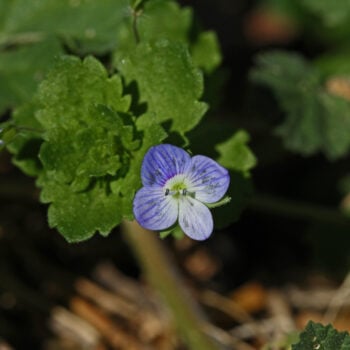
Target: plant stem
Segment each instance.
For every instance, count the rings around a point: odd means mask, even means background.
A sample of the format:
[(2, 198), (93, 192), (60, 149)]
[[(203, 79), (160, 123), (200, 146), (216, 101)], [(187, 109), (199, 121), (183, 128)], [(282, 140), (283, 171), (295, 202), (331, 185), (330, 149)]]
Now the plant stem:
[(279, 215), (297, 219), (312, 221), (328, 224), (332, 224), (348, 226), (350, 227), (350, 218), (333, 208), (330, 208), (315, 204), (295, 201), (272, 195), (262, 194), (254, 194), (249, 203), (249, 207), (253, 210), (270, 213), (274, 215)]
[(324, 324), (330, 323), (334, 323), (335, 320), (344, 305), (346, 300), (348, 300), (350, 293), (350, 272), (348, 272), (339, 288), (337, 290), (334, 294), (330, 301), (327, 309), (323, 317), (323, 320)]
[(136, 44), (138, 44), (140, 41), (140, 36), (138, 31), (137, 22), (139, 16), (141, 15), (142, 11), (143, 10), (136, 11), (138, 10), (133, 9), (132, 16), (132, 28)]
[(141, 227), (134, 221), (123, 221), (122, 228), (127, 240), (134, 252), (148, 280), (154, 289), (160, 293), (172, 313), (176, 327), (186, 343), (191, 350), (218, 350), (222, 348), (215, 343), (205, 334), (204, 329), (207, 322), (198, 305), (188, 292), (180, 276), (159, 238), (156, 233), (146, 230)]
[(26, 32), (22, 33), (18, 33), (9, 35), (1, 35), (0, 38), (0, 50), (1, 50), (10, 46), (25, 45), (37, 43), (42, 41), (46, 38), (46, 34), (42, 32)]

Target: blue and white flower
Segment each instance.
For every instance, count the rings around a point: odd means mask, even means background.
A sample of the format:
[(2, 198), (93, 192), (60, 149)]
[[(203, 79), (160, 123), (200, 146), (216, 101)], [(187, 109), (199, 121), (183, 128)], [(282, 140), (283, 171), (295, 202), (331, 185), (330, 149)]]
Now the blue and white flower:
[(164, 144), (151, 147), (144, 157), (141, 170), (141, 176), (143, 187), (136, 193), (133, 204), (134, 217), (142, 227), (152, 230), (161, 231), (169, 228), (178, 221), (181, 228), (186, 235), (196, 240), (203, 240), (209, 237), (213, 230), (213, 219), (211, 213), (206, 204), (215, 203), (221, 199), (227, 191), (230, 180), (228, 171), (213, 160), (205, 156), (199, 155), (192, 157), (182, 149), (169, 144)]

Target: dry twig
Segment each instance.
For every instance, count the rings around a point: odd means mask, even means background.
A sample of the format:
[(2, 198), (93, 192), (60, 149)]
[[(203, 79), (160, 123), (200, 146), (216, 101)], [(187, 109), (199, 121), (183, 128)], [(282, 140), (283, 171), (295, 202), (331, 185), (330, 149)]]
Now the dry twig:
[(253, 321), (252, 317), (241, 307), (236, 303), (232, 300), (217, 293), (211, 290), (206, 290), (199, 293), (199, 297), (200, 301), (205, 305), (216, 309), (224, 313), (229, 316), (235, 321), (240, 323), (251, 322)]
[(73, 311), (82, 318), (84, 319), (96, 328), (106, 340), (113, 349), (128, 350), (134, 350), (147, 349), (136, 338), (131, 336), (127, 333), (125, 329), (118, 325), (109, 318), (99, 309), (83, 299), (78, 297), (76, 297), (71, 300), (71, 307)]
[(101, 335), (92, 325), (63, 307), (54, 307), (51, 313), (50, 327), (54, 333), (58, 334), (62, 338), (67, 338), (71, 339), (85, 349), (96, 349), (101, 339)]
[(346, 276), (343, 282), (338, 289), (334, 294), (330, 301), (327, 309), (324, 315), (323, 320), (324, 323), (333, 323), (336, 318), (339, 312), (349, 298), (350, 294), (350, 271)]

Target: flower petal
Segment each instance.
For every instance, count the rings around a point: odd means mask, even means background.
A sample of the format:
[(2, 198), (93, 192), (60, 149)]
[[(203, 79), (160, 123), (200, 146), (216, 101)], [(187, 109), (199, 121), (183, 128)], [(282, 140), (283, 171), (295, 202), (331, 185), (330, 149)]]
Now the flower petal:
[(173, 225), (177, 219), (178, 215), (178, 202), (171, 196), (165, 196), (164, 191), (161, 187), (157, 186), (151, 187), (143, 187), (136, 193), (133, 204), (133, 209), (135, 218), (142, 227), (152, 230), (163, 230)]
[(228, 171), (213, 160), (205, 156), (198, 155), (191, 158), (191, 165), (188, 169), (187, 176), (191, 184), (188, 190), (194, 193), (194, 198), (202, 202), (209, 203), (213, 203), (221, 199), (227, 191), (230, 181), (230, 177)]
[(205, 205), (198, 201), (190, 197), (186, 196), (182, 196), (180, 199), (179, 208), (179, 222), (180, 226), (186, 235), (195, 240), (204, 240), (208, 238), (211, 234), (213, 230), (213, 221), (211, 213), (209, 209)]
[(163, 186), (168, 179), (178, 174), (184, 173), (188, 167), (191, 159), (188, 153), (178, 147), (167, 144), (162, 144), (150, 148), (146, 154), (142, 163), (141, 174), (142, 182), (144, 186), (149, 186), (158, 185)]

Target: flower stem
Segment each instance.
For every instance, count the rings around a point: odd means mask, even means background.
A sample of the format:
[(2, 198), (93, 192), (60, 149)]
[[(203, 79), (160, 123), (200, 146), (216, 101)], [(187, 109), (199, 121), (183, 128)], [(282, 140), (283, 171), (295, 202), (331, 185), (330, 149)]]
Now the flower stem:
[(342, 225), (350, 228), (350, 218), (348, 217), (339, 210), (333, 208), (327, 207), (313, 203), (309, 203), (301, 201), (296, 201), (272, 195), (264, 194), (255, 194), (251, 199), (249, 203), (250, 209), (260, 212), (283, 216), (294, 219), (299, 219), (307, 221), (312, 221), (326, 224), (337, 225)]
[(172, 313), (176, 327), (189, 348), (195, 350), (218, 350), (222, 348), (204, 333), (204, 329), (207, 322), (204, 315), (195, 301), (188, 292), (178, 272), (172, 263), (163, 245), (155, 233), (144, 229), (138, 225), (137, 221), (123, 221), (122, 228), (127, 240), (134, 252), (148, 280), (154, 289), (161, 294)]
[(136, 11), (138, 10), (133, 9), (132, 12), (132, 28), (136, 44), (138, 44), (140, 41), (140, 37), (137, 25), (137, 21), (139, 16), (141, 15), (142, 11), (143, 10)]
[(46, 34), (42, 32), (22, 32), (24, 33), (19, 33), (8, 35), (0, 35), (0, 51), (7, 48), (8, 47), (16, 45), (26, 45), (41, 42), (46, 38)]

